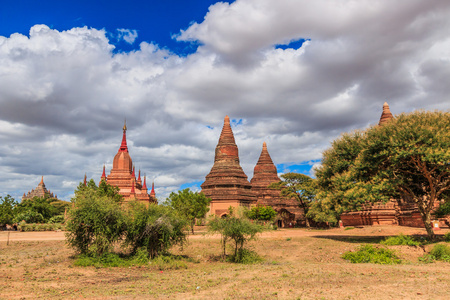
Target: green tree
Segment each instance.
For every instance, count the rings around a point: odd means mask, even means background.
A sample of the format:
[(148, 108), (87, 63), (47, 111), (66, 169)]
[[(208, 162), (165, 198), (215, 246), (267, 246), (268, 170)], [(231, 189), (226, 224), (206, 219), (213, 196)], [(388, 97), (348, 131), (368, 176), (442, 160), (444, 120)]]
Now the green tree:
[(29, 223), (44, 223), (54, 216), (58, 214), (58, 209), (51, 203), (55, 201), (55, 198), (41, 197), (35, 197), (32, 199), (24, 199), (21, 203), (17, 205), (17, 209), (16, 222), (19, 222), (23, 220)]
[(325, 152), (321, 167), (316, 172), (320, 188), (319, 199), (328, 203), (338, 213), (345, 211), (358, 209), (367, 202), (387, 201), (393, 198), (401, 198), (416, 204), (420, 212), (428, 234), (431, 239), (435, 238), (431, 223), (431, 212), (435, 205), (450, 188), (450, 132), (450, 112), (433, 112), (419, 111), (413, 113), (400, 115), (386, 125), (372, 127), (365, 131), (345, 135), (333, 143), (332, 147)]
[(200, 218), (204, 218), (206, 214), (209, 210), (209, 204), (211, 199), (206, 197), (203, 193), (193, 192), (188, 188), (182, 190), (177, 193), (172, 192), (167, 199), (167, 203), (184, 217), (189, 222), (191, 229), (193, 235), (194, 231), (195, 220)]
[(66, 223), (66, 242), (82, 254), (91, 254), (100, 255), (110, 250), (113, 244), (121, 240), (126, 229), (126, 219), (121, 204), (121, 197), (118, 197), (114, 187), (107, 186), (107, 193), (103, 190), (98, 188), (92, 179), (86, 186), (81, 183), (75, 193), (75, 197), (71, 200), (73, 205), (68, 211), (68, 219)]
[(248, 218), (252, 220), (267, 221), (273, 221), (277, 215), (277, 211), (270, 206), (269, 206), (258, 205), (253, 207), (245, 213)]
[(185, 230), (187, 223), (184, 218), (180, 218), (176, 211), (171, 207), (154, 204), (150, 204), (147, 208), (144, 204), (136, 202), (131, 202), (127, 210), (128, 218), (128, 223), (126, 232), (125, 243), (131, 246), (134, 253), (140, 248), (145, 248), (148, 253), (149, 257), (153, 258), (167, 251), (171, 246), (176, 245), (182, 246), (186, 241), (186, 235)]
[(14, 221), (15, 216), (16, 212), (16, 206), (19, 204), (9, 195), (8, 195), (4, 197), (4, 198), (0, 196), (0, 226), (4, 226), (7, 224), (12, 224)]
[(222, 254), (225, 259), (226, 255), (226, 247), (227, 241), (232, 240), (234, 243), (234, 256), (235, 260), (239, 261), (238, 252), (242, 250), (244, 246), (245, 242), (254, 239), (257, 233), (261, 233), (265, 228), (259, 224), (251, 222), (250, 220), (244, 217), (235, 217), (232, 208), (229, 213), (226, 217), (221, 218), (214, 216), (208, 223), (208, 231), (211, 233), (219, 233), (221, 236), (221, 245), (223, 250)]
[(273, 183), (268, 187), (281, 190), (281, 195), (286, 198), (289, 199), (293, 198), (297, 200), (300, 207), (304, 210), (306, 225), (308, 227), (310, 227), (310, 223), (307, 215), (310, 207), (315, 198), (316, 191), (315, 190), (315, 184), (314, 180), (310, 177), (306, 175), (297, 173), (288, 173), (281, 175), (282, 181), (275, 183)]

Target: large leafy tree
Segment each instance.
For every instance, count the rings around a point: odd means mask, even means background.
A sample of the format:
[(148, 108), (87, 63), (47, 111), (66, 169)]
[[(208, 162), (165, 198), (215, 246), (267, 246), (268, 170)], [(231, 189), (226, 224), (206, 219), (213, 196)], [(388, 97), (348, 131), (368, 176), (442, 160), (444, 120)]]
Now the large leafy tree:
[(306, 175), (297, 173), (288, 173), (281, 175), (281, 182), (273, 183), (268, 187), (281, 190), (281, 195), (286, 198), (289, 199), (293, 198), (297, 200), (300, 207), (304, 210), (305, 216), (306, 226), (310, 228), (310, 223), (307, 216), (310, 207), (315, 198), (315, 185), (314, 180), (310, 177)]
[(367, 202), (386, 201), (393, 198), (401, 198), (416, 204), (422, 217), (425, 227), (430, 238), (434, 238), (431, 222), (431, 212), (435, 206), (444, 196), (450, 188), (450, 112), (433, 112), (419, 111), (413, 113), (400, 115), (386, 125), (372, 127), (365, 131), (345, 135), (333, 143), (332, 148), (325, 152), (322, 166), (316, 173), (320, 189), (319, 198), (338, 213), (348, 210), (357, 209)]
[(0, 196), (0, 226), (3, 226), (7, 224), (11, 224), (14, 222), (14, 218), (16, 213), (16, 209), (17, 203), (14, 198), (13, 198), (9, 195), (8, 195), (4, 197), (4, 198)]
[(206, 214), (209, 210), (209, 204), (211, 199), (206, 197), (203, 193), (194, 192), (187, 188), (176, 193), (172, 192), (166, 200), (169, 205), (173, 208), (180, 214), (186, 218), (189, 223), (191, 228), (192, 234), (194, 234), (194, 230), (195, 220), (199, 218), (204, 218)]

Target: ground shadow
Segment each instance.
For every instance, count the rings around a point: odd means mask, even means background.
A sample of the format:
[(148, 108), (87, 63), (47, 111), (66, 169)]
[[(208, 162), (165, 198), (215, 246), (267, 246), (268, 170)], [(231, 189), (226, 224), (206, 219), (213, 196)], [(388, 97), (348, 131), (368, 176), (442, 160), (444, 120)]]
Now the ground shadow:
[[(352, 235), (348, 235), (342, 234), (344, 235), (322, 235), (312, 236), (313, 238), (326, 239), (351, 243), (359, 243), (378, 244), (382, 241), (389, 237), (392, 237), (392, 235), (365, 236)], [(432, 244), (437, 243), (443, 240), (443, 235), (436, 235), (436, 240), (432, 241), (428, 241), (428, 237), (426, 234), (420, 235), (414, 234), (416, 235), (411, 235), (415, 240), (420, 242), (423, 244)]]

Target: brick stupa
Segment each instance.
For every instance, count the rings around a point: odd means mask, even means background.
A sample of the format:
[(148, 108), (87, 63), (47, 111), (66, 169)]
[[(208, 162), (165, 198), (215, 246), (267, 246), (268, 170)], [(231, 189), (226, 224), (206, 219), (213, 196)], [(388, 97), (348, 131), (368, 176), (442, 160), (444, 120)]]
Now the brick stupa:
[(223, 128), (217, 145), (215, 151), (215, 159), (214, 164), (210, 172), (206, 177), (205, 182), (201, 185), (202, 191), (207, 197), (212, 199), (210, 206), (210, 213), (218, 216), (222, 216), (226, 214), (229, 207), (236, 207), (243, 206), (248, 207), (256, 203), (256, 199), (251, 189), (251, 185), (248, 180), (246, 175), (240, 165), (238, 150), (230, 124), (229, 116), (225, 116)]
[(23, 194), (22, 201), (30, 199), (33, 199), (34, 197), (43, 198), (57, 198), (57, 196), (53, 194), (49, 189), (48, 191), (44, 183), (43, 176), (42, 176), (40, 182), (36, 188), (32, 190), (25, 194), (26, 193)]
[(251, 180), (252, 188), (257, 198), (257, 204), (259, 205), (270, 206), (274, 208), (281, 217), (278, 226), (283, 227), (287, 227), (290, 223), (292, 226), (295, 224), (304, 222), (304, 211), (299, 206), (298, 202), (294, 199), (287, 199), (281, 196), (281, 192), (280, 190), (268, 188), (270, 184), (281, 181), (277, 174), (277, 169), (270, 156), (269, 152), (268, 152), (266, 143), (264, 142), (259, 160), (255, 166), (253, 176)]
[(106, 176), (105, 167), (103, 167), (103, 172), (101, 180), (106, 180), (107, 183), (113, 186), (119, 187), (119, 192), (123, 197), (125, 201), (131, 201), (136, 200), (145, 203), (157, 203), (153, 186), (152, 188), (152, 192), (149, 196), (146, 184), (146, 177), (144, 177), (144, 181), (142, 183), (140, 171), (136, 180), (136, 174), (131, 157), (128, 150), (126, 136), (127, 127), (125, 123), (123, 129), (123, 135), (122, 142), (118, 151), (113, 160), (113, 166), (111, 170), (110, 175)]
[(392, 112), (391, 114), (389, 106), (387, 102), (386, 101), (383, 105), (383, 109), (382, 114), (379, 121), (378, 125), (381, 126), (382, 126), (388, 123), (393, 117)]

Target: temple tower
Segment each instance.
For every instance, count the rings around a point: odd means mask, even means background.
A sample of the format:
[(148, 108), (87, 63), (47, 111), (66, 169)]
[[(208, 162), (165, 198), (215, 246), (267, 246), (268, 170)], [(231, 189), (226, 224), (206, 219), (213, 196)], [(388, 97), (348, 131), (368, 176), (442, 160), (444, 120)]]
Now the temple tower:
[(253, 177), (250, 181), (257, 200), (257, 205), (271, 206), (277, 211), (280, 217), (278, 224), (281, 227), (287, 227), (289, 224), (294, 225), (300, 223), (299, 225), (304, 222), (304, 211), (299, 206), (298, 202), (294, 199), (287, 199), (281, 196), (281, 190), (267, 188), (269, 185), (281, 181), (277, 174), (277, 169), (270, 156), (269, 152), (268, 152), (266, 143), (264, 141), (259, 159), (254, 169)]
[(382, 114), (379, 121), (379, 126), (382, 126), (388, 123), (393, 117), (392, 112), (391, 114), (389, 106), (387, 102), (386, 101), (383, 105), (383, 109)]
[(22, 201), (28, 199), (33, 199), (34, 197), (45, 198), (57, 198), (49, 189), (48, 191), (44, 183), (43, 176), (42, 176), (40, 182), (36, 188), (32, 190), (25, 194), (26, 193), (23, 194)]
[(113, 167), (109, 175), (106, 176), (104, 167), (101, 180), (105, 180), (110, 185), (119, 187), (119, 193), (123, 196), (125, 201), (131, 201), (135, 199), (141, 202), (147, 203), (154, 202), (156, 203), (156, 197), (152, 197), (148, 194), (146, 184), (142, 185), (140, 175), (140, 169), (139, 172), (139, 178), (136, 179), (134, 166), (128, 150), (126, 136), (127, 127), (125, 122), (123, 129), (123, 135), (121, 144), (118, 151), (113, 160)]
[(215, 159), (214, 164), (210, 172), (206, 177), (205, 182), (201, 185), (202, 191), (207, 197), (212, 199), (210, 206), (210, 213), (215, 215), (222, 216), (226, 214), (230, 206), (234, 207), (243, 206), (250, 207), (250, 205), (256, 203), (256, 199), (251, 189), (251, 185), (248, 180), (246, 175), (240, 165), (238, 150), (230, 124), (229, 116), (225, 116), (223, 128), (217, 145), (215, 151)]

